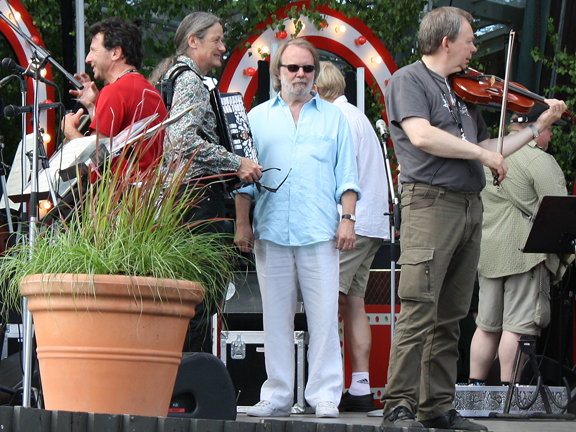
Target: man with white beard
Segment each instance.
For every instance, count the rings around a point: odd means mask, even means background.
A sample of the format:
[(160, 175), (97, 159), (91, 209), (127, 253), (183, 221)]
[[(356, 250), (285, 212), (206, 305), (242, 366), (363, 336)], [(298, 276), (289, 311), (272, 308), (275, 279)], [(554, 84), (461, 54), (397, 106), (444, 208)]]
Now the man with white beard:
[[(310, 337), (308, 356), (309, 364), (305, 398), (318, 417), (337, 417), (343, 381), (338, 329), (339, 251), (348, 251), (355, 248), (354, 216), (356, 200), (360, 198), (354, 144), (347, 121), (340, 110), (311, 91), (319, 70), (319, 57), (313, 46), (303, 39), (293, 39), (280, 47), (271, 62), (270, 70), (274, 89), (280, 93), (274, 98), (252, 109), (248, 115), (260, 163), (265, 168), (275, 168), (265, 172), (259, 184), (247, 186), (236, 196), (236, 243), (244, 253), (255, 249), (256, 266), (263, 305), (264, 341), (267, 378), (261, 389), (261, 401), (247, 411), (248, 416), (277, 417), (290, 415), (294, 389), (294, 316), (296, 309), (298, 286), (302, 293)], [(249, 209), (255, 201), (253, 224), (250, 224)], [(343, 213), (341, 219), (336, 206), (342, 203)], [(282, 185), (274, 192), (269, 191), (270, 186)]]

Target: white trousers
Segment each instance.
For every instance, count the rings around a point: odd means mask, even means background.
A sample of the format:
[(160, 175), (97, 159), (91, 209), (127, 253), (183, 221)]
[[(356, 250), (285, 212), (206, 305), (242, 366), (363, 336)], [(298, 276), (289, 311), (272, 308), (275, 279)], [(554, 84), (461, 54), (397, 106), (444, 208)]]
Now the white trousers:
[(263, 312), (265, 359), (267, 378), (261, 389), (261, 399), (269, 401), (279, 408), (288, 408), (292, 406), (294, 393), (295, 371), (294, 320), (297, 303), (297, 289), (299, 284), (304, 303), (310, 339), (308, 353), (308, 378), (305, 391), (305, 398), (313, 409), (318, 403), (324, 401), (331, 401), (338, 405), (340, 401), (343, 384), (342, 360), (338, 332), (339, 252), (332, 241), (297, 247), (281, 246), (268, 241), (256, 240), (255, 245), (256, 266), (263, 305)]

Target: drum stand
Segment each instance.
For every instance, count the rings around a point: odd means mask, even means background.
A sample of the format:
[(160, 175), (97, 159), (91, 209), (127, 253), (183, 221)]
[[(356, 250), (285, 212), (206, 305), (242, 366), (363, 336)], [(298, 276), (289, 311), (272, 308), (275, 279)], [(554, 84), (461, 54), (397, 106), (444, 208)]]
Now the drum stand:
[[(3, 152), (4, 146), (3, 137), (0, 137), (0, 170), (2, 185), (2, 191), (4, 198), (8, 228), (9, 228), (10, 240), (8, 241), (14, 241), (13, 237), (14, 231), (12, 221), (10, 206), (10, 201), (8, 196), (8, 192), (6, 184), (6, 173), (3, 161)], [(26, 117), (22, 116), (21, 128), (22, 132), (21, 139), (21, 144), (20, 148), (22, 156), (21, 161), (21, 169), (22, 179), (21, 184), (23, 189), (27, 181), (24, 168), (24, 156), (26, 145)], [(12, 74), (3, 80), (15, 78), (19, 80), (21, 97), (21, 105), (25, 107), (27, 99), (27, 82), (18, 75), (16, 74)], [(18, 231), (20, 234), (21, 222), (26, 219), (26, 205), (23, 201), (21, 205), (22, 216), (19, 220), (19, 227)], [(18, 237), (15, 242), (18, 243)]]
[(10, 239), (11, 239), (14, 232), (12, 221), (10, 203), (8, 196), (7, 188), (6, 183), (6, 174), (3, 156), (4, 145), (3, 136), (0, 136), (0, 182), (2, 190), (2, 195), (4, 199), (7, 223), (9, 231)]
[[(37, 160), (41, 165), (46, 177), (47, 182), (51, 199), (54, 206), (58, 205), (58, 198), (55, 191), (50, 170), (50, 164), (43, 143), (43, 139), (41, 133), (39, 133), (37, 138), (35, 135), (36, 144), (35, 148), (37, 151)], [(33, 166), (34, 155), (33, 151), (26, 154), (31, 163)], [(42, 129), (39, 130), (42, 132)]]

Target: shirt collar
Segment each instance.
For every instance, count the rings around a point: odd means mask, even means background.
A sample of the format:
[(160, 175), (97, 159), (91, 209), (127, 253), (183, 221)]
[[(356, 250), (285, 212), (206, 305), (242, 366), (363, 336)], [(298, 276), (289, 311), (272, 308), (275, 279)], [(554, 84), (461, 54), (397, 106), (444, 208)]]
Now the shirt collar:
[[(319, 111), (321, 111), (321, 99), (318, 93), (313, 91), (311, 91), (312, 96), (313, 95), (312, 99), (304, 104), (306, 105), (310, 103)], [(280, 91), (272, 101), (272, 105), (278, 104), (287, 106), (286, 102), (281, 98), (281, 94)]]
[(204, 76), (201, 72), (198, 66), (194, 61), (194, 60), (187, 56), (183, 55), (179, 55), (177, 58), (177, 62), (185, 63), (186, 64), (191, 68), (200, 76), (204, 77)]
[(341, 95), (333, 101), (333, 104), (337, 106), (338, 106), (348, 101), (345, 95)]

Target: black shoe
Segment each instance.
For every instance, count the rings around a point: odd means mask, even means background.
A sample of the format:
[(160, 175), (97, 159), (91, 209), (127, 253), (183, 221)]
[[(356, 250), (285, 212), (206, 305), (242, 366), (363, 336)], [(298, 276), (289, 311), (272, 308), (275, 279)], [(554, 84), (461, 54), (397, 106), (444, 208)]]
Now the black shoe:
[(417, 421), (415, 416), (410, 410), (410, 409), (404, 406), (397, 406), (385, 412), (383, 417), (382, 426), (387, 427), (424, 427), (421, 423)]
[(429, 420), (420, 421), (422, 425), (427, 428), (446, 429), (481, 431), (488, 431), (487, 427), (464, 418), (454, 409), (453, 409), (439, 416)]
[(341, 401), (338, 407), (339, 411), (344, 412), (367, 412), (371, 411), (375, 409), (374, 402), (374, 398), (372, 394), (357, 396), (351, 395), (348, 391), (342, 395)]

